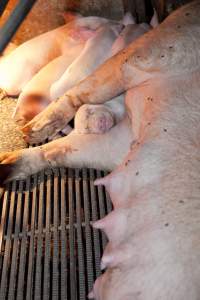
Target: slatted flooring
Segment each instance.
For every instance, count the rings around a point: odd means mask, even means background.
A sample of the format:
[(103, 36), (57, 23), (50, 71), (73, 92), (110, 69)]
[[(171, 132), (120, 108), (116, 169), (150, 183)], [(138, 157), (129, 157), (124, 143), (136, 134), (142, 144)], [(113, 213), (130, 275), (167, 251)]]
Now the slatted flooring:
[(104, 172), (91, 169), (62, 169), (46, 170), (23, 181), (14, 181), (8, 184), (5, 189), (0, 195), (0, 291), (0, 300), (9, 299), (17, 300), (28, 299), (40, 300), (53, 299), (85, 300), (91, 288), (96, 277), (100, 275), (100, 258), (107, 241), (104, 235), (91, 227), (91, 222), (101, 218), (111, 210), (111, 203), (103, 187), (95, 187), (93, 183), (95, 179), (104, 176)]

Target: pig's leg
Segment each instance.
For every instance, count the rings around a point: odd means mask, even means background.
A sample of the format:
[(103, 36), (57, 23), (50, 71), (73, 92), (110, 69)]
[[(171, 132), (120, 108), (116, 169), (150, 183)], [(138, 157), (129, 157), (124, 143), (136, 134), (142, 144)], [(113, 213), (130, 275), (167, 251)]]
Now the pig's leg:
[(50, 135), (62, 129), (74, 116), (79, 107), (85, 103), (98, 104), (105, 102), (120, 94), (129, 88), (151, 78), (152, 75), (133, 67), (129, 68), (126, 62), (132, 54), (133, 51), (130, 45), (130, 47), (108, 60), (98, 69), (91, 75), (84, 80), (79, 84), (70, 90), (63, 96), (52, 103), (42, 112), (37, 116), (22, 129), (26, 136), (27, 141), (31, 143), (35, 143), (43, 141)]
[(53, 100), (50, 95), (50, 89), (52, 84), (59, 79), (72, 62), (78, 57), (84, 47), (84, 43), (73, 47), (73, 51), (72, 51), (64, 55), (60, 56), (49, 63), (44, 67), (27, 83), (19, 97), (18, 100), (15, 112), (14, 111), (13, 117), (18, 124), (24, 125), (32, 119), (39, 113)]
[[(187, 69), (186, 65), (192, 63), (190, 71), (194, 70), (196, 66), (191, 57), (197, 57), (196, 45), (195, 38), (189, 50), (186, 40), (189, 39), (189, 33), (185, 39), (185, 24), (189, 24), (194, 13), (193, 11), (188, 15), (189, 10), (186, 6), (184, 14), (181, 10), (176, 12), (155, 29), (147, 33), (133, 43), (127, 48), (108, 60), (90, 76), (58, 99), (58, 101), (49, 106), (43, 113), (38, 116), (23, 129), (27, 136), (27, 140), (34, 142), (44, 140), (49, 134), (60, 129), (74, 116), (76, 111), (82, 104), (87, 103), (99, 104), (108, 101), (128, 89), (141, 84), (147, 84), (151, 78), (166, 76), (170, 77), (185, 73)], [(187, 61), (183, 66), (182, 62), (182, 57), (186, 57)], [(196, 13), (195, 17), (198, 21), (198, 16)], [(191, 55), (188, 55), (189, 51)]]
[(89, 167), (101, 169), (107, 169), (111, 170), (121, 162), (128, 150), (132, 139), (132, 133), (130, 125), (130, 121), (126, 118), (106, 133), (101, 135), (91, 134), (78, 134), (74, 132), (65, 137), (38, 147), (25, 149), (0, 155), (0, 175), (1, 185), (4, 181), (16, 178), (24, 178), (29, 175), (47, 167), (65, 166), (68, 167)]
[(95, 36), (87, 41), (83, 50), (79, 57), (74, 61), (64, 73), (60, 79), (52, 85), (50, 93), (51, 93), (51, 98), (57, 99), (56, 98), (61, 96), (68, 90), (77, 84), (84, 79), (89, 75), (101, 64), (107, 59), (108, 59), (111, 47), (118, 35), (118, 30), (121, 30), (121, 25), (113, 25), (111, 21), (111, 23), (103, 26), (97, 32)]

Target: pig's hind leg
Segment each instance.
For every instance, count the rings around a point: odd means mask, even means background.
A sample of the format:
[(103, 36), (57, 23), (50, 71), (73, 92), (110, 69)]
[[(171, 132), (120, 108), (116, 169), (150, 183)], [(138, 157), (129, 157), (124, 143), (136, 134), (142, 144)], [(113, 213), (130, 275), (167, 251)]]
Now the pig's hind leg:
[(132, 133), (130, 123), (127, 117), (121, 122), (119, 123), (106, 133), (101, 135), (95, 134), (78, 134), (74, 131), (67, 136), (38, 147), (25, 149), (8, 153), (4, 153), (0, 155), (0, 185), (3, 185), (7, 181), (14, 179), (22, 179), (47, 167), (58, 167), (62, 166), (67, 167), (88, 167), (100, 169), (111, 170), (119, 164), (128, 151), (132, 138)]

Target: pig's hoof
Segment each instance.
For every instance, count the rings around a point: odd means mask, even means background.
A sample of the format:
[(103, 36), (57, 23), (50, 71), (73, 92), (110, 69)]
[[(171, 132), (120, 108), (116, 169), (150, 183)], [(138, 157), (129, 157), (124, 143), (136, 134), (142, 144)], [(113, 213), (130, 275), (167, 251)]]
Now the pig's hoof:
[(86, 134), (90, 133), (101, 134), (106, 132), (110, 130), (111, 126), (112, 128), (114, 124), (115, 123), (113, 114), (112, 113), (106, 106), (102, 105), (90, 105), (86, 104), (82, 106), (81, 106), (79, 110), (77, 112), (75, 116), (75, 129), (78, 133), (82, 133)]
[(14, 170), (16, 169), (16, 165), (17, 165), (20, 158), (20, 151), (17, 151), (13, 152), (8, 152), (0, 154), (0, 187), (2, 186), (13, 177)]
[(50, 105), (49, 107), (38, 115), (32, 120), (28, 123), (22, 128), (22, 132), (24, 133), (24, 139), (29, 143), (34, 144), (32, 143), (37, 143), (45, 141), (49, 136), (52, 136), (61, 130), (66, 126), (67, 121), (68, 121), (64, 111), (60, 111), (58, 112), (54, 111), (53, 106), (54, 105)]

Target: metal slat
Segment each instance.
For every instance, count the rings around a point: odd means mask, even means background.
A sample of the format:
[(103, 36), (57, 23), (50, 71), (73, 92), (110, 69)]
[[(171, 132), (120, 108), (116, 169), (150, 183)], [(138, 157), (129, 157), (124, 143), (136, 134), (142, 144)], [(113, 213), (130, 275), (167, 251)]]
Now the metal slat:
[[(8, 212), (9, 194), (9, 190), (8, 192), (9, 186), (7, 185), (3, 198), (3, 204), (1, 220), (0, 229), (0, 252), (2, 255), (0, 257), (0, 270), (2, 270), (3, 258), (3, 252), (4, 238), (5, 230), (8, 218)], [(2, 271), (1, 274), (2, 276)], [(0, 277), (1, 279), (1, 276)]]
[(24, 299), (31, 300), (48, 300), (52, 299), (71, 300), (85, 300), (93, 285), (95, 279), (100, 273), (100, 259), (103, 247), (106, 243), (100, 232), (92, 230), (91, 223), (100, 217), (104, 217), (110, 203), (103, 187), (94, 187), (93, 182), (97, 177), (101, 177), (101, 172), (87, 169), (79, 170), (61, 168), (42, 172), (29, 178), (24, 182), (19, 180), (19, 184), (15, 182), (7, 186), (2, 195), (0, 242), (1, 263), (0, 276), (0, 300), (20, 300)]
[(44, 270), (44, 281), (43, 294), (43, 298), (44, 300), (48, 300), (49, 298), (51, 284), (50, 283), (50, 272), (51, 246), (51, 200), (51, 183), (52, 185), (51, 178), (51, 172), (48, 172), (47, 177), (47, 181), (46, 186), (47, 184), (46, 197), (46, 219), (45, 230), (46, 228), (45, 235), (45, 247)]
[[(26, 182), (26, 185), (24, 205), (23, 219), (22, 236), (21, 247), (19, 265), (18, 283), (17, 294), (17, 300), (23, 299), (24, 297), (24, 288), (26, 280), (25, 275), (26, 258), (27, 254), (27, 239), (28, 221), (29, 211), (30, 191), (30, 178), (28, 178)], [(20, 185), (22, 185), (22, 182), (20, 182)]]
[[(98, 197), (97, 197), (99, 205), (99, 210), (101, 220), (105, 215), (106, 213), (106, 210), (104, 200), (104, 193), (103, 188), (104, 190), (103, 186), (98, 186), (97, 189), (98, 193)], [(104, 249), (107, 243), (107, 239), (105, 234), (103, 232), (102, 234), (102, 241), (103, 249)], [(101, 171), (98, 170), (97, 173), (97, 178), (101, 178), (102, 176)]]
[(13, 219), (14, 214), (14, 210), (15, 202), (16, 181), (15, 180), (12, 184), (11, 191), (12, 189), (10, 200), (10, 207), (8, 221), (7, 236), (5, 245), (4, 260), (3, 262), (2, 277), (0, 289), (0, 299), (5, 299), (8, 289), (8, 280), (9, 274), (8, 274), (10, 266), (10, 257), (12, 249), (12, 242), (11, 240), (13, 223), (14, 217)]
[(43, 227), (44, 207), (44, 172), (42, 172), (41, 176), (41, 180), (39, 194), (39, 203), (38, 222), (38, 234), (37, 239), (36, 262), (36, 268), (35, 287), (35, 295), (34, 299), (37, 300), (41, 300), (42, 280), (42, 265), (43, 245)]
[(18, 261), (19, 249), (20, 245), (18, 237), (20, 232), (20, 225), (23, 219), (21, 213), (22, 207), (22, 203), (23, 199), (22, 198), (23, 182), (20, 182), (19, 186), (19, 190), (17, 193), (17, 206), (15, 223), (14, 236), (13, 250), (11, 262), (10, 282), (9, 287), (9, 291), (8, 296), (9, 300), (14, 300), (15, 296), (15, 292), (17, 273), (17, 265)]
[[(98, 216), (97, 203), (97, 198), (94, 185), (95, 175), (94, 170), (92, 169), (89, 170), (90, 178), (90, 187), (91, 197), (92, 215), (92, 221), (96, 221), (100, 218)], [(100, 267), (101, 254), (100, 253), (100, 241), (99, 230), (93, 229), (94, 250), (95, 256), (95, 265), (96, 277), (100, 275), (101, 274)]]
[[(38, 179), (37, 175), (34, 175), (33, 180), (33, 185), (34, 185), (32, 193), (32, 199), (31, 218), (31, 230), (29, 246), (29, 255), (28, 268), (27, 283), (26, 298), (27, 300), (31, 300), (33, 296), (34, 293), (33, 288), (33, 280), (34, 268), (35, 248), (34, 250), (35, 238), (36, 215), (37, 209), (37, 185), (36, 187), (37, 179)], [(21, 300), (21, 298), (18, 298), (18, 300)]]
[(54, 300), (58, 300), (59, 298), (59, 253), (59, 249), (58, 245), (59, 241), (58, 225), (59, 227), (58, 216), (58, 211), (59, 191), (59, 186), (58, 177), (59, 173), (57, 169), (54, 172), (54, 185), (53, 183), (54, 189), (54, 193), (53, 202), (54, 206), (53, 207), (54, 212), (53, 225), (54, 223), (53, 230), (53, 284), (52, 299)]
[(66, 171), (63, 167), (61, 170), (61, 299), (68, 299), (67, 296), (67, 290), (68, 292), (67, 283), (67, 247), (66, 228), (66, 181)]
[(85, 266), (84, 261), (83, 243), (82, 234), (82, 225), (81, 206), (81, 201), (80, 182), (80, 175), (79, 177), (80, 170), (76, 169), (75, 174), (75, 181), (76, 201), (76, 206), (77, 226), (77, 233), (78, 253), (78, 265), (79, 285), (79, 299), (81, 300), (85, 300), (86, 298), (85, 278), (84, 273)]
[(87, 278), (87, 290), (88, 292), (92, 289), (94, 280), (93, 258), (92, 238), (92, 235), (90, 223), (91, 218), (90, 217), (90, 205), (88, 200), (89, 198), (89, 190), (87, 174), (87, 170), (85, 169), (84, 168), (82, 172), (83, 180), (83, 195), (84, 207), (85, 227), (85, 233), (86, 253), (86, 260), (87, 274), (86, 272)]
[(70, 300), (76, 300), (77, 298), (76, 279), (76, 272), (75, 253), (75, 239), (74, 220), (74, 200), (73, 193), (74, 195), (73, 186), (73, 173), (72, 169), (69, 169), (68, 172), (68, 191), (69, 211), (69, 237), (70, 257)]

